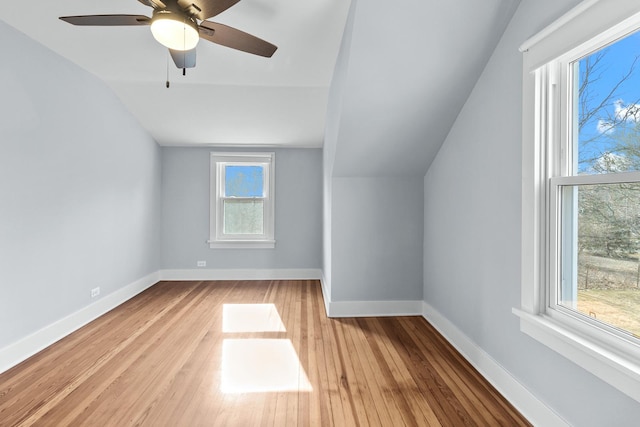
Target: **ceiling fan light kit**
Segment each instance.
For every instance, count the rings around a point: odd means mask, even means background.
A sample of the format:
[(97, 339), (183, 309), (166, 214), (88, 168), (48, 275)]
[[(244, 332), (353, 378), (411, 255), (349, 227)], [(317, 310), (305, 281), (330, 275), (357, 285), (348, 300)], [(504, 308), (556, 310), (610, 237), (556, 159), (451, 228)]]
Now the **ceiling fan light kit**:
[(169, 49), (173, 60), (176, 66), (183, 69), (195, 67), (196, 59), (195, 48), (200, 38), (216, 44), (263, 57), (271, 57), (278, 47), (259, 38), (232, 27), (206, 20), (217, 15), (239, 2), (241, 0), (137, 0), (142, 4), (153, 8), (152, 18), (142, 15), (127, 15), (123, 14), (101, 15), (64, 16), (59, 18), (72, 25), (85, 26), (131, 26), (150, 25), (153, 37), (161, 44)]
[(163, 11), (154, 11), (151, 23), (151, 31), (154, 38), (161, 44), (170, 49), (182, 51), (190, 50), (196, 47), (199, 40), (199, 35), (197, 23), (192, 19), (185, 16), (179, 16), (169, 11), (165, 10)]

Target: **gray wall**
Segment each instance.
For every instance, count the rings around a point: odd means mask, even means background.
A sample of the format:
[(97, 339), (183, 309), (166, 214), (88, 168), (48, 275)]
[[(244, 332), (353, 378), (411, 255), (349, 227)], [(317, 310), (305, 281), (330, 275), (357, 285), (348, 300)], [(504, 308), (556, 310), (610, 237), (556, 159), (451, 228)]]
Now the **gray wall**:
[[(206, 268), (219, 269), (271, 269), (320, 268), (322, 256), (322, 151), (318, 149), (275, 149), (276, 156), (275, 185), (275, 233), (276, 249), (210, 249), (206, 242), (209, 237), (209, 201), (210, 153), (221, 149), (194, 148), (162, 148), (162, 231), (162, 265), (164, 269), (194, 269), (198, 260), (207, 261)], [(244, 151), (261, 151), (257, 149)]]
[(520, 44), (576, 4), (578, 0), (523, 0), (477, 84), (425, 178), (424, 298), (539, 398), (574, 426), (636, 426), (640, 417), (640, 405), (574, 364), (519, 331), (519, 319), (511, 313), (511, 309), (520, 305), (521, 124), (522, 118), (522, 54), (517, 50)]
[(332, 301), (377, 301), (400, 300), (422, 300), (423, 190), (423, 179), (411, 177), (351, 178), (333, 178), (332, 219), (333, 264), (332, 277)]
[(0, 21), (0, 50), (4, 58), (0, 66), (0, 349), (90, 304), (90, 289), (100, 285), (102, 297), (159, 269), (160, 162), (160, 148), (122, 106), (120, 102), (102, 82)]
[[(377, 93), (377, 85), (369, 80), (373, 69), (362, 65), (368, 57), (369, 51), (352, 51), (352, 39), (359, 15), (357, 13), (360, 2), (352, 0), (343, 39), (337, 60), (329, 98), (324, 146), (323, 185), (323, 222), (324, 226), (323, 267), (327, 296), (332, 302), (347, 301), (422, 300), (423, 179), (421, 175), (406, 176), (405, 168), (384, 168), (379, 175), (355, 176), (348, 173), (336, 173), (334, 165), (341, 149), (352, 144), (368, 145), (370, 150), (351, 164), (353, 170), (361, 171), (372, 158), (382, 157), (379, 145), (368, 139), (372, 117), (367, 100), (360, 97), (362, 92)], [(345, 112), (344, 104), (346, 99), (351, 99), (351, 106), (370, 112), (361, 116)], [(388, 145), (404, 142), (412, 136), (399, 132)], [(394, 107), (389, 105), (382, 116), (386, 117)], [(372, 86), (363, 89), (363, 79)], [(359, 129), (363, 131), (355, 133), (344, 129)], [(352, 69), (354, 61), (361, 65)], [(376, 73), (383, 73), (377, 68)]]
[(349, 12), (346, 23), (331, 82), (327, 107), (325, 137), (323, 145), (323, 241), (322, 265), (325, 299), (332, 300), (332, 196), (333, 169), (339, 133), (340, 118), (342, 113), (343, 94), (347, 76), (349, 55), (355, 10), (358, 0), (351, 0)]

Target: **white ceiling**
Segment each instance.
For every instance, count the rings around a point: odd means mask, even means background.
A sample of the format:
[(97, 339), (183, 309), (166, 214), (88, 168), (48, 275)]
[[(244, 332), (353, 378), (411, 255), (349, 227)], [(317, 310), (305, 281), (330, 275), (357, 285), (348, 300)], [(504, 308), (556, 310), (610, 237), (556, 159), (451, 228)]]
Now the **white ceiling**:
[[(235, 27), (277, 45), (278, 49), (272, 58), (263, 58), (203, 41), (197, 46), (197, 66), (183, 76), (170, 59), (166, 50), (153, 39), (148, 27), (76, 27), (59, 20), (59, 16), (99, 14), (139, 14), (151, 16), (151, 9), (134, 0), (30, 0), (27, 8), (22, 2), (5, 2), (0, 12), (0, 19), (97, 76), (114, 89), (125, 105), (161, 145), (255, 145), (321, 147), (323, 141), (328, 91), (351, 0), (244, 0), (210, 20)], [(171, 83), (169, 90), (164, 86), (168, 76)]]

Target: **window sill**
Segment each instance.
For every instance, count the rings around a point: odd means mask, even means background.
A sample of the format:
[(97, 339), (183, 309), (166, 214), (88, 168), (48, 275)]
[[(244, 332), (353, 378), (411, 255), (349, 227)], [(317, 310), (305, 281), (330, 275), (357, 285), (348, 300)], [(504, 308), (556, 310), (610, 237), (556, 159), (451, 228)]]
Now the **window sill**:
[(569, 329), (562, 324), (546, 316), (532, 314), (515, 308), (511, 311), (520, 318), (520, 330), (590, 372), (636, 401), (640, 403), (640, 360), (616, 353)]
[(225, 240), (223, 241), (208, 241), (209, 245), (211, 249), (271, 249), (275, 248), (275, 240)]

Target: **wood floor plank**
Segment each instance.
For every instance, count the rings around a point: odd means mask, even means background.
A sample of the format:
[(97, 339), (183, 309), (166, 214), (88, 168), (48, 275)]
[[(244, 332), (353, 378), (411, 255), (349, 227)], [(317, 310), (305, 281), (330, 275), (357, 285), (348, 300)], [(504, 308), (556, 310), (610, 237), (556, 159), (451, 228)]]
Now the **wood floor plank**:
[[(450, 345), (434, 345), (433, 341), (427, 342), (421, 339), (420, 335), (416, 334), (416, 344), (432, 361), (433, 368), (457, 397), (464, 410), (474, 419), (480, 420), (484, 424), (495, 421), (496, 417), (495, 407), (491, 413), (484, 403), (486, 400), (486, 392), (489, 390), (481, 387), (481, 384), (475, 381), (476, 376), (467, 368), (471, 367), (462, 359), (457, 357), (459, 354), (451, 352)], [(401, 322), (402, 327), (409, 332), (416, 331), (418, 326), (414, 323), (405, 322)], [(449, 369), (452, 365), (457, 367), (457, 369)]]
[(371, 332), (370, 338), (373, 342), (371, 345), (372, 353), (377, 359), (387, 361), (379, 365), (380, 372), (393, 383), (392, 393), (394, 402), (398, 405), (403, 417), (405, 426), (440, 426), (437, 417), (429, 405), (424, 405), (421, 399), (417, 399), (418, 389), (407, 368), (402, 362), (393, 341), (385, 334), (380, 324), (381, 319), (370, 318), (361, 320)]
[(348, 391), (344, 386), (344, 376), (340, 353), (332, 326), (334, 322), (322, 321), (326, 318), (322, 299), (319, 295), (319, 287), (316, 287), (317, 291), (316, 297), (317, 301), (314, 313), (314, 321), (318, 323), (319, 327), (319, 340), (316, 340), (316, 351), (319, 355), (319, 364), (323, 359), (325, 364), (319, 365), (319, 369), (323, 371), (322, 375), (326, 375), (326, 385), (321, 384), (320, 388), (322, 397), (326, 396), (328, 401), (325, 409), (331, 413), (330, 424), (340, 427), (356, 425), (355, 417), (350, 409), (350, 401)]
[[(471, 418), (480, 420), (484, 424), (493, 420), (494, 416), (487, 413), (482, 400), (461, 378), (457, 370), (448, 369), (453, 358), (453, 354), (448, 351), (442, 351), (429, 343), (423, 342), (417, 334), (415, 343), (422, 352), (428, 357), (431, 362), (431, 366), (437, 374), (456, 397), (462, 408)], [(415, 330), (415, 325), (408, 322), (401, 322), (401, 326), (410, 333)]]
[[(422, 317), (327, 319), (319, 281), (310, 280), (285, 281), (235, 281), (161, 282), (10, 370), (0, 375), (0, 427), (37, 425), (122, 426), (417, 426), (501, 425), (526, 427), (530, 424)], [(254, 330), (226, 331), (224, 313), (243, 308), (241, 321), (250, 320), (255, 308)], [(297, 370), (282, 370), (292, 376), (286, 387), (270, 383), (269, 374), (290, 366), (282, 357), (283, 351), (293, 352)], [(235, 384), (234, 389), (223, 389), (224, 381)], [(285, 330), (269, 329), (280, 321)]]
[(402, 419), (397, 419), (394, 415), (394, 401), (383, 398), (384, 390), (387, 388), (384, 379), (379, 370), (377, 361), (373, 356), (365, 335), (362, 330), (358, 325), (358, 319), (349, 319), (349, 333), (353, 346), (351, 353), (354, 365), (362, 369), (355, 373), (361, 381), (360, 384), (366, 392), (367, 400), (367, 413), (369, 417), (369, 424), (398, 426), (403, 424)]

